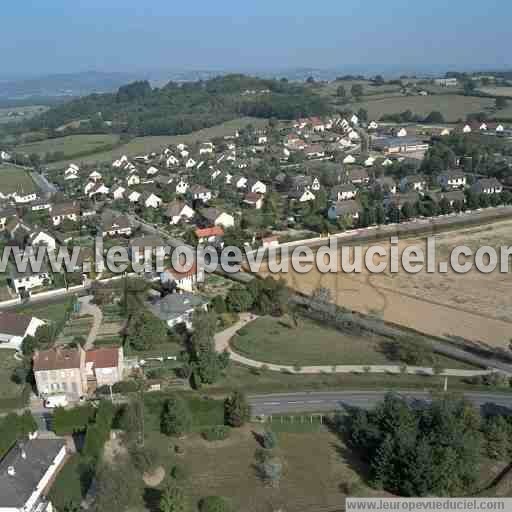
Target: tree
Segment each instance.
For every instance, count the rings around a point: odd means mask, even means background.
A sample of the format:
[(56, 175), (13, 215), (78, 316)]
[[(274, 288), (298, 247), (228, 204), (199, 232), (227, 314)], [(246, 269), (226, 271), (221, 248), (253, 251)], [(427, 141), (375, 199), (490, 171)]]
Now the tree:
[(464, 94), (468, 96), (473, 94), (476, 88), (476, 85), (474, 81), (470, 79), (466, 79), (463, 84)]
[(106, 510), (121, 512), (142, 506), (142, 480), (131, 464), (127, 461), (119, 461), (114, 465), (102, 464), (98, 470), (97, 475), (97, 495), (96, 500), (97, 510), (108, 511)]
[(414, 218), (417, 214), (415, 206), (411, 203), (406, 201), (402, 207), (401, 212), (404, 218), (408, 220)]
[(282, 470), (283, 466), (281, 460), (277, 457), (272, 457), (261, 462), (258, 467), (261, 477), (265, 483), (272, 487), (278, 487), (282, 476)]
[(244, 394), (239, 391), (235, 391), (226, 399), (224, 403), (225, 421), (227, 425), (234, 427), (242, 427), (250, 418), (251, 410), (250, 412), (250, 407)]
[(277, 447), (278, 441), (277, 437), (275, 433), (269, 430), (267, 430), (262, 436), (262, 444), (265, 449), (271, 450)]
[(253, 303), (253, 298), (246, 288), (242, 285), (236, 285), (231, 287), (226, 297), (226, 302), (227, 306), (230, 311), (238, 313), (248, 311), (252, 307)]
[(357, 113), (357, 115), (360, 121), (366, 123), (368, 120), (368, 111), (365, 109), (364, 108), (360, 108)]
[(358, 100), (362, 97), (364, 92), (363, 87), (361, 84), (353, 84), (351, 88), (351, 95), (357, 100)]
[(186, 497), (182, 489), (176, 485), (170, 485), (165, 488), (162, 494), (160, 501), (159, 508), (160, 512), (185, 512), (188, 510), (188, 506)]
[(508, 104), (507, 98), (503, 97), (497, 97), (495, 101), (495, 107), (497, 110), (501, 110), (506, 108)]
[(161, 417), (161, 432), (167, 435), (179, 437), (189, 432), (192, 426), (193, 420), (191, 413), (185, 400), (176, 394), (165, 402)]
[(432, 111), (424, 120), (425, 123), (431, 124), (435, 124), (444, 123), (445, 121), (444, 117), (441, 112), (437, 111)]
[(339, 98), (345, 99), (346, 97), (346, 90), (345, 86), (341, 85), (339, 85), (336, 90), (336, 96)]
[(199, 512), (230, 512), (231, 508), (228, 502), (223, 497), (217, 496), (209, 496), (202, 499), (199, 504)]
[(439, 212), (442, 214), (446, 214), (450, 213), (451, 207), (450, 202), (447, 198), (443, 196), (440, 200), (438, 204), (439, 208)]
[(168, 339), (168, 332), (167, 325), (161, 320), (157, 318), (148, 311), (144, 310), (132, 314), (129, 321), (127, 331), (126, 342), (135, 350), (147, 350), (155, 345), (165, 343)]
[(508, 460), (510, 453), (511, 444), (510, 443), (511, 430), (506, 420), (501, 416), (496, 416), (488, 419), (484, 431), (486, 440), (485, 445), (485, 449), (488, 456), (493, 459), (504, 460)]

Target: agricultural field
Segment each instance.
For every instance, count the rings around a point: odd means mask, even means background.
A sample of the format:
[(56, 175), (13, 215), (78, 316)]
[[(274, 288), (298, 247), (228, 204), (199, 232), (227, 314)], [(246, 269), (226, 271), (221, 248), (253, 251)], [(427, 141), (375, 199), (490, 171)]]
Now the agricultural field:
[[(232, 348), (237, 352), (249, 358), (270, 363), (306, 366), (311, 365), (361, 365), (400, 364), (393, 356), (392, 341), (383, 337), (367, 333), (360, 335), (349, 335), (330, 327), (326, 327), (315, 321), (303, 318), (299, 319), (299, 325), (295, 328), (285, 325), (275, 318), (269, 317), (262, 317), (244, 327), (232, 341)], [(445, 368), (469, 368), (460, 362), (446, 358), (436, 357), (437, 362)]]
[[(363, 269), (360, 274), (335, 273), (323, 274), (314, 269), (306, 274), (297, 274), (292, 271), (281, 275), (294, 289), (309, 294), (321, 287), (329, 288), (336, 303), (346, 308), (364, 313), (377, 314), (384, 319), (430, 335), (462, 340), (467, 342), (495, 348), (508, 349), (512, 322), (512, 297), (510, 293), (512, 278), (510, 273), (495, 272), (484, 274), (475, 269), (466, 274), (458, 274), (449, 268), (447, 273), (427, 273), (425, 268), (420, 272), (412, 275), (405, 272), (372, 274)], [(487, 225), (446, 232), (436, 235), (436, 262), (449, 261), (447, 257), (454, 246), (465, 245), (474, 250), (478, 247), (488, 245), (496, 248), (509, 242), (512, 232), (512, 221), (506, 220)], [(410, 246), (422, 247), (425, 252), (426, 238), (402, 239), (399, 244), (400, 252)], [(385, 247), (387, 243), (383, 241), (378, 244)], [(363, 245), (363, 255), (367, 247)]]
[(108, 147), (118, 144), (119, 136), (110, 134), (98, 134), (94, 135), (73, 135), (24, 144), (17, 146), (15, 151), (28, 154), (36, 153), (42, 156), (48, 153), (62, 152), (65, 158), (71, 158), (75, 155), (80, 154), (84, 152), (101, 151)]
[[(351, 103), (350, 106), (354, 111), (363, 108), (367, 110), (370, 119), (380, 119), (383, 115), (399, 113), (409, 110), (416, 114), (425, 116), (434, 111), (438, 111), (442, 113), (446, 121), (453, 123), (461, 119), (465, 119), (468, 114), (473, 113), (494, 111), (495, 101), (491, 98), (485, 98), (471, 97), (453, 94), (445, 94), (443, 95), (417, 96), (405, 96), (382, 99), (367, 99), (358, 103)], [(512, 115), (512, 109), (509, 107), (499, 112), (501, 116), (505, 116)]]
[(4, 123), (8, 123), (17, 122), (29, 119), (48, 110), (47, 106), (36, 105), (34, 106), (17, 107), (9, 108), (0, 108), (0, 124)]
[(0, 191), (5, 194), (9, 194), (18, 191), (22, 191), (26, 193), (29, 193), (37, 190), (37, 187), (30, 175), (25, 169), (11, 165), (0, 165)]
[(84, 315), (85, 316), (74, 316), (69, 320), (60, 333), (56, 341), (57, 344), (62, 344), (64, 345), (73, 342), (76, 337), (87, 339), (93, 323), (93, 317)]
[[(111, 162), (123, 155), (132, 157), (141, 154), (159, 151), (171, 144), (177, 144), (182, 142), (188, 144), (193, 144), (197, 142), (228, 135), (233, 135), (236, 130), (251, 124), (257, 127), (262, 127), (267, 125), (267, 120), (254, 118), (245, 117), (191, 133), (186, 135), (166, 136), (156, 136), (138, 137), (125, 144), (118, 147), (113, 150), (105, 151), (98, 150), (98, 153), (81, 158), (74, 162), (78, 164), (93, 164), (97, 162)], [(51, 168), (60, 168), (72, 162), (72, 160), (64, 160), (64, 161), (53, 163), (48, 166)]]

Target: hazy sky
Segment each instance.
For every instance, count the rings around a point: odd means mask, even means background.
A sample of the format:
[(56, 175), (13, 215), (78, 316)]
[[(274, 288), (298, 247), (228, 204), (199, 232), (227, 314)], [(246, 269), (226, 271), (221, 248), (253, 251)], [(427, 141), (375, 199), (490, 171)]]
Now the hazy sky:
[(337, 0), (236, 0), (201, 1), (150, 0), (8, 0), (2, 3), (0, 31), (1, 73), (47, 73), (91, 70), (118, 71), (168, 69), (284, 69), (296, 67), (342, 68), (355, 66), (377, 70), (478, 67), (511, 67), (510, 46), (512, 2), (505, 0)]

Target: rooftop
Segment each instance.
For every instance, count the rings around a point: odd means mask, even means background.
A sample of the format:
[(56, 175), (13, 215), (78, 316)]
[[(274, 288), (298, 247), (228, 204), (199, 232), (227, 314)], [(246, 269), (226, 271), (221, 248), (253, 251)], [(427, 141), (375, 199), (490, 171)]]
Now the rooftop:
[[(0, 507), (10, 509), (22, 509), (49, 469), (57, 456), (65, 445), (65, 441), (61, 439), (37, 439), (28, 441), (23, 444), (16, 443), (0, 462), (0, 490), (1, 502)], [(9, 468), (14, 468), (15, 473), (12, 475), (8, 473)]]

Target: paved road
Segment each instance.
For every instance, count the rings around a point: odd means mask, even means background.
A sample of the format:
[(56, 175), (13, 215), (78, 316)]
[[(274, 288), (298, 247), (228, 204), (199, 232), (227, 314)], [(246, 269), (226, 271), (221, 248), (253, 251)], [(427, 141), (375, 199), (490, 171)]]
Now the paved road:
[[(403, 373), (400, 365), (336, 365), (334, 360), (332, 365), (303, 366), (299, 368), (293, 365), (267, 363), (248, 358), (234, 351), (230, 345), (230, 339), (243, 327), (258, 318), (257, 316), (249, 313), (241, 313), (239, 321), (232, 326), (225, 330), (220, 332), (215, 335), (215, 345), (217, 352), (229, 351), (232, 360), (249, 367), (258, 368), (265, 366), (271, 371), (307, 374), (334, 373), (356, 373), (399, 374)], [(468, 377), (485, 375), (491, 373), (491, 370), (476, 370), (444, 369), (440, 375), (449, 376)], [(407, 366), (406, 373), (416, 375), (435, 375), (434, 369), (431, 367)]]
[[(327, 412), (337, 410), (341, 410), (345, 407), (355, 407), (369, 409), (374, 407), (383, 400), (388, 391), (335, 391), (331, 392), (322, 392), (257, 395), (248, 396), (254, 415), (267, 415), (300, 412)], [(501, 410), (512, 415), (512, 394), (488, 393), (481, 393), (473, 392), (463, 394), (464, 397), (484, 412), (488, 410)], [(431, 397), (429, 392), (407, 391), (398, 391), (397, 394), (412, 400), (429, 401)]]

